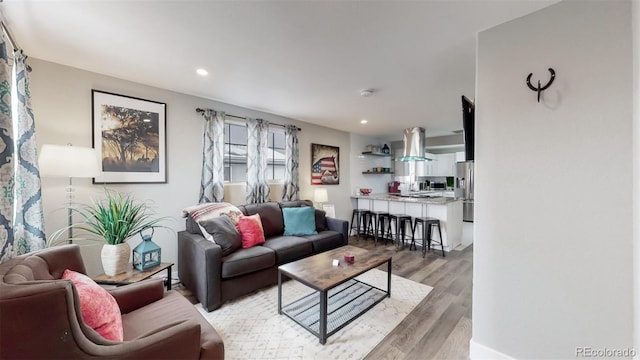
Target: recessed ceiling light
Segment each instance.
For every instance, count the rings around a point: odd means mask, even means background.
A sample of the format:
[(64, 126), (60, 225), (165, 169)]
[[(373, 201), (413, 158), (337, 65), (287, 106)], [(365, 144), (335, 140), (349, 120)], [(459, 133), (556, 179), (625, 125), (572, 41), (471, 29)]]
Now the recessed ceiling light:
[(208, 71), (204, 69), (200, 68), (196, 70), (196, 73), (201, 76), (204, 76), (208, 75)]
[(365, 124), (368, 123), (368, 120), (364, 119), (360, 121), (361, 124)]
[(373, 94), (373, 90), (371, 89), (364, 89), (360, 91), (360, 95), (363, 97), (369, 97)]

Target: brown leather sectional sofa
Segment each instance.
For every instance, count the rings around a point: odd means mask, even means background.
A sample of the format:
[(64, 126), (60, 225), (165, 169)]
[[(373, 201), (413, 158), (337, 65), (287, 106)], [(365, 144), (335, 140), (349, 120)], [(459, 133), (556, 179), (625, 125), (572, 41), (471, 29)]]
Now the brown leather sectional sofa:
[(50, 248), (11, 259), (0, 264), (0, 359), (83, 359), (87, 358), (132, 359), (224, 359), (224, 345), (219, 335), (190, 302), (174, 290), (165, 292), (162, 279), (148, 280), (108, 290), (116, 300), (122, 314), (122, 323), (124, 330), (124, 342), (116, 342), (107, 340), (85, 324), (82, 318), (77, 290), (69, 280), (59, 280), (66, 269), (86, 274), (78, 245), (66, 245)]
[(186, 230), (178, 233), (178, 269), (181, 282), (194, 293), (205, 309), (209, 311), (215, 310), (226, 301), (252, 292), (258, 289), (277, 283), (277, 266), (348, 244), (348, 221), (325, 217), (323, 211), (316, 211), (316, 228), (319, 234), (298, 236), (283, 236), (284, 230), (283, 207), (313, 206), (312, 202), (307, 200), (287, 202), (272, 202), (239, 206), (244, 215), (260, 214), (266, 240), (262, 245), (236, 251), (223, 257), (221, 247), (203, 237), (197, 224), (187, 216)]

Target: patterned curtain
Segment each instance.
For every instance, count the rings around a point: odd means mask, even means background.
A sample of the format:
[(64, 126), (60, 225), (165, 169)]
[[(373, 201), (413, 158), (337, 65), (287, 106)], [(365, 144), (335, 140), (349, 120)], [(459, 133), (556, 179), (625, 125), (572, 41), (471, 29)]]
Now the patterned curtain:
[(298, 131), (297, 127), (292, 125), (287, 125), (285, 128), (285, 163), (286, 161), (284, 184), (284, 190), (282, 198), (283, 201), (297, 200), (299, 193), (299, 153), (297, 133)]
[(31, 105), (28, 70), (30, 70), (26, 62), (27, 56), (20, 50), (15, 53), (15, 69), (16, 75), (15, 92), (17, 96), (17, 103), (16, 114), (14, 114), (16, 136), (15, 140), (16, 169), (14, 185), (15, 218), (13, 220), (13, 256), (44, 248), (46, 242), (44, 227), (40, 176), (37, 164), (37, 148), (34, 117)]
[(9, 59), (7, 50), (8, 42), (4, 32), (0, 32), (2, 35), (0, 42), (0, 149), (0, 184), (2, 187), (2, 195), (0, 205), (0, 263), (14, 255), (13, 242), (14, 244), (13, 227), (13, 216), (14, 202), (13, 191), (15, 163), (13, 157), (14, 152), (13, 139), (13, 125), (11, 113), (11, 93), (12, 73), (12, 63)]
[(269, 123), (261, 119), (255, 119), (247, 118), (247, 129), (248, 133), (247, 148), (247, 194), (246, 199), (247, 203), (259, 203), (268, 202), (270, 189), (267, 183), (267, 160), (268, 150), (267, 146), (268, 134), (268, 129)]
[(203, 159), (199, 203), (216, 202), (223, 202), (224, 198), (224, 125), (225, 113), (207, 109), (203, 114), (205, 121), (205, 129), (203, 137)]

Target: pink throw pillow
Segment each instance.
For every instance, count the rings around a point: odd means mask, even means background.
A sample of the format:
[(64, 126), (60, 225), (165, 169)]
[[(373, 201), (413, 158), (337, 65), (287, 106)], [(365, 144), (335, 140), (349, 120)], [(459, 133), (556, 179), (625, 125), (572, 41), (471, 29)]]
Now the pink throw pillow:
[(123, 328), (121, 314), (119, 307), (115, 298), (86, 275), (66, 269), (62, 275), (62, 279), (69, 280), (73, 283), (76, 288), (80, 301), (80, 309), (84, 322), (99, 334), (106, 339), (114, 341), (123, 341)]
[(238, 220), (237, 227), (240, 233), (243, 248), (249, 248), (261, 244), (265, 243), (264, 233), (261, 221), (259, 214), (255, 214), (250, 216), (241, 216)]

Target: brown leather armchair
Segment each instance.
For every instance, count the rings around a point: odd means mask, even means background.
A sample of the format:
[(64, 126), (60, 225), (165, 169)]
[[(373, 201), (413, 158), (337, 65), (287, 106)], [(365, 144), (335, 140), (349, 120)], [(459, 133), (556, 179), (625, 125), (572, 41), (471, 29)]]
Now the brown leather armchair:
[(0, 264), (0, 359), (63, 358), (67, 359), (94, 358), (150, 359), (224, 359), (224, 347), (220, 336), (188, 300), (175, 291), (164, 292), (162, 280), (148, 280), (110, 290), (121, 310), (124, 330), (124, 342), (115, 342), (104, 339), (82, 321), (78, 295), (71, 281), (59, 280), (65, 269), (86, 273), (78, 245), (66, 245), (51, 248), (13, 258)]

